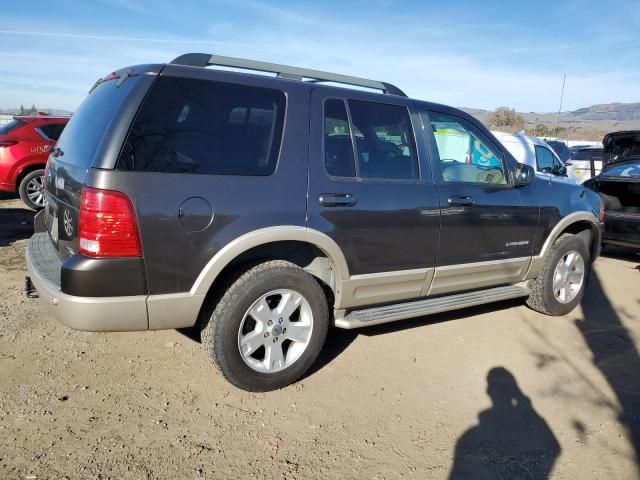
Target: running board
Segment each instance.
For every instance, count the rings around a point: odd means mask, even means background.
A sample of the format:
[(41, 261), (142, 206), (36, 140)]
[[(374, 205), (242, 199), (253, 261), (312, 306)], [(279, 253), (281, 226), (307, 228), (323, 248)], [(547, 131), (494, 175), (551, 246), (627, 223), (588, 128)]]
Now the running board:
[(335, 326), (340, 328), (349, 329), (381, 324), (405, 319), (427, 315), (505, 300), (528, 296), (530, 292), (525, 283), (517, 285), (511, 285), (480, 290), (396, 304), (357, 310), (353, 310), (346, 315), (341, 316), (336, 311)]

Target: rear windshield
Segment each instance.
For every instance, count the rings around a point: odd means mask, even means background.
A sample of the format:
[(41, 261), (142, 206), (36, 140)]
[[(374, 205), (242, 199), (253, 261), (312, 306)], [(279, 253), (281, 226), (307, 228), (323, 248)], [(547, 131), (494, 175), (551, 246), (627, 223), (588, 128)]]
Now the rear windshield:
[(608, 148), (609, 158), (611, 162), (621, 162), (629, 160), (640, 159), (640, 135), (632, 136), (615, 139)]
[(282, 91), (264, 88), (189, 78), (159, 77), (145, 99), (130, 131), (118, 164), (118, 169), (154, 172), (257, 176), (272, 174), (276, 167), (282, 137), (285, 108), (285, 97)]
[(582, 149), (574, 152), (571, 156), (571, 160), (588, 160), (601, 161), (603, 154), (603, 149)]
[(71, 118), (59, 137), (58, 146), (64, 154), (56, 160), (87, 168), (91, 167), (103, 137), (109, 125), (135, 84), (139, 77), (133, 77), (118, 86), (116, 81), (106, 81), (95, 88), (86, 98)]
[(14, 119), (8, 123), (4, 125), (0, 126), (0, 134), (7, 134), (16, 129), (26, 124), (26, 123), (20, 120)]

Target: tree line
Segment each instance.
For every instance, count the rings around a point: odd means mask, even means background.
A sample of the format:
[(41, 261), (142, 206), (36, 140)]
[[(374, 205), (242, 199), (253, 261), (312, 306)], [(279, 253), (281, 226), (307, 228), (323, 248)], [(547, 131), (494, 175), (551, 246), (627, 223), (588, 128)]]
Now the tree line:
[(568, 127), (559, 126), (555, 128), (541, 123), (534, 125), (527, 125), (525, 119), (514, 110), (507, 107), (499, 107), (488, 115), (483, 122), (488, 129), (495, 130), (504, 130), (510, 132), (523, 132), (528, 135), (545, 138), (552, 137), (563, 139), (579, 136), (583, 140), (601, 140), (606, 132), (596, 129)]
[(21, 104), (20, 107), (19, 115), (21, 116), (28, 115), (36, 115), (38, 114), (38, 110), (35, 105), (33, 103), (31, 108), (25, 109), (24, 105)]

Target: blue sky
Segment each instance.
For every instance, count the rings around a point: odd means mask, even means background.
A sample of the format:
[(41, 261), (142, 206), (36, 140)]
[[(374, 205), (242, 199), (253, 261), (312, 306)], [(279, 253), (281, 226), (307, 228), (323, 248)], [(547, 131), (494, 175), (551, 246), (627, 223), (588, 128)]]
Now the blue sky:
[(363, 1), (310, 1), (222, 0), (218, 1), (120, 0), (5, 1), (0, 8), (0, 108), (35, 104), (41, 107), (75, 109), (96, 79), (117, 68), (138, 63), (167, 62), (182, 53), (199, 51), (297, 65), (393, 82), (413, 97), (454, 105), (491, 109), (503, 105), (522, 111), (557, 111), (563, 74), (568, 75), (563, 110), (571, 110), (597, 103), (640, 101), (640, 0), (519, 2), (446, 0), (430, 1), (373, 0)]

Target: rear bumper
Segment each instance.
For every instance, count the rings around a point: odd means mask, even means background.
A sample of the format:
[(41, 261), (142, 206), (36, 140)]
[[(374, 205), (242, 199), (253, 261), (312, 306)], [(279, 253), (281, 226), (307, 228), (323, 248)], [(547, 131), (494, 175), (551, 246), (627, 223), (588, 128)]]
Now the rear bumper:
[(28, 273), (46, 310), (50, 313), (61, 323), (71, 328), (88, 331), (128, 331), (147, 330), (149, 326), (146, 301), (147, 295), (108, 297), (86, 297), (74, 296), (63, 293), (60, 288), (60, 275), (62, 263), (54, 250), (47, 233), (36, 233), (29, 240), (26, 251), (26, 260)]

